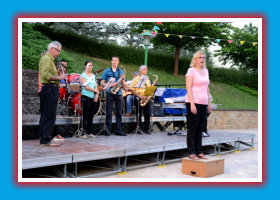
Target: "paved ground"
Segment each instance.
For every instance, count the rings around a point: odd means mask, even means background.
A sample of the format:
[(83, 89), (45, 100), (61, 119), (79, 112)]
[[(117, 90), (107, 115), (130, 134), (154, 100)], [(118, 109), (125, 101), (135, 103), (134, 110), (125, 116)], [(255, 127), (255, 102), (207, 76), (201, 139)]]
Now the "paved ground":
[[(243, 150), (238, 153), (233, 153), (235, 152), (223, 154), (220, 157), (225, 159), (225, 169), (224, 174), (213, 177), (214, 178), (258, 178), (258, 137), (257, 139), (258, 129), (243, 129), (241, 130), (226, 130), (226, 131), (242, 133), (252, 133), (256, 134), (256, 138), (254, 144), (256, 150)], [(181, 173), (181, 161), (176, 163), (172, 163), (168, 164), (164, 167), (153, 166), (129, 171), (127, 174), (119, 175), (115, 175), (104, 177), (105, 178), (194, 178), (193, 176), (185, 175)], [(210, 133), (211, 135), (211, 130)]]

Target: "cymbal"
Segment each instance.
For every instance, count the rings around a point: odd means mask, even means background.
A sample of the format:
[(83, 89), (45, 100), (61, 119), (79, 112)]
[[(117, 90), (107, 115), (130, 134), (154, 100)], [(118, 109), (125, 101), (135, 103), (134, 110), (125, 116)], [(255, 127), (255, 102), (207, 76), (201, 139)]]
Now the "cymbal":
[(99, 70), (92, 72), (95, 74), (96, 74), (101, 72), (105, 69), (101, 69)]

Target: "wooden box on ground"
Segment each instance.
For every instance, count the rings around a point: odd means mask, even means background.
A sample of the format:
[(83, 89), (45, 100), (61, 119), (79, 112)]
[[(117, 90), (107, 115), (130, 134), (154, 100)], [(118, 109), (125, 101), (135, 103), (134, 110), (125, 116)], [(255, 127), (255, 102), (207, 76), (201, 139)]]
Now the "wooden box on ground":
[(209, 177), (221, 174), (225, 173), (224, 172), (224, 159), (220, 158), (212, 157), (208, 157), (208, 160), (202, 159), (197, 160), (193, 160), (189, 158), (183, 158), (182, 161), (182, 173), (184, 174), (191, 175), (199, 177)]

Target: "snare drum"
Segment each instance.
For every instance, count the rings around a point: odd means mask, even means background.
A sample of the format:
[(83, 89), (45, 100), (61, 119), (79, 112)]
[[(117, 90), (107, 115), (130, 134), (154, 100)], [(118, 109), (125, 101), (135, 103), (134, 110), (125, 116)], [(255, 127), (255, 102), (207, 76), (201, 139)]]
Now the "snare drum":
[(79, 92), (81, 91), (80, 78), (80, 74), (75, 73), (71, 73), (73, 74), (68, 75), (68, 80), (69, 88), (71, 92)]

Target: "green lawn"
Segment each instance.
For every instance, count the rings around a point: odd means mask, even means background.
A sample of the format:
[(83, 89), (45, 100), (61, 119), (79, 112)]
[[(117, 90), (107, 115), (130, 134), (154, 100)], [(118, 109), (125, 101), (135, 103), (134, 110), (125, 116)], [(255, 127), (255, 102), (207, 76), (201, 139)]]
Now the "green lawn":
[[(231, 85), (220, 83), (215, 82), (211, 82), (210, 86), (210, 90), (214, 100), (214, 103), (223, 104), (217, 108), (240, 109), (257, 109), (258, 105), (258, 97), (257, 99), (258, 92), (254, 89), (239, 85)], [(24, 24), (23, 29), (23, 57), (22, 55), (23, 63), (23, 68), (29, 69), (33, 69), (37, 70), (41, 52), (47, 49), (47, 45), (50, 41), (50, 39), (39, 32), (33, 30), (29, 24)], [(104, 69), (111, 66), (111, 61), (98, 58), (82, 55), (66, 48), (62, 48), (62, 51), (60, 57), (68, 60), (69, 69), (68, 73), (82, 73), (84, 68), (84, 64), (86, 60), (92, 60), (94, 65), (94, 72), (100, 69)], [(159, 76), (158, 84), (164, 85), (171, 84), (183, 84), (183, 86), (176, 88), (185, 88), (185, 77), (182, 75), (175, 77), (171, 74), (164, 71), (159, 70), (149, 66), (149, 73), (155, 74)], [(120, 65), (123, 65), (127, 71), (126, 79), (131, 80), (133, 71), (138, 71), (139, 66), (124, 63), (120, 63)], [(99, 77), (103, 74), (101, 73), (97, 76)], [(154, 77), (151, 78), (154, 80)]]
[[(221, 104), (218, 108), (235, 109), (258, 109), (258, 98), (247, 93), (233, 86), (226, 84), (215, 82), (211, 82), (210, 86), (210, 90), (213, 98), (214, 99), (214, 103)], [(111, 66), (111, 61), (98, 58), (81, 55), (71, 51), (65, 49), (64, 53), (68, 59), (70, 59), (69, 65), (71, 64), (69, 72), (72, 73), (82, 73), (84, 63), (87, 59), (92, 60), (94, 64), (93, 69), (95, 71), (106, 68)], [(182, 76), (175, 77), (171, 74), (155, 69), (149, 68), (149, 73), (155, 74), (159, 76), (158, 83), (161, 84), (185, 84), (185, 77), (181, 75)], [(134, 71), (138, 71), (139, 66), (133, 65), (128, 65), (124, 63), (120, 63), (120, 65), (123, 65), (127, 71), (127, 76), (126, 76), (128, 80), (132, 78), (132, 74)], [(175, 87), (178, 88), (185, 88), (185, 86)], [(103, 74), (101, 73), (97, 76), (99, 77)]]

